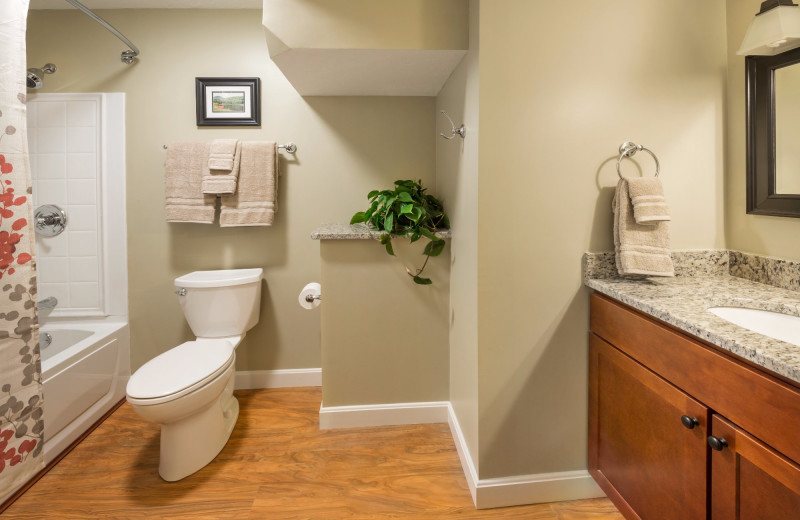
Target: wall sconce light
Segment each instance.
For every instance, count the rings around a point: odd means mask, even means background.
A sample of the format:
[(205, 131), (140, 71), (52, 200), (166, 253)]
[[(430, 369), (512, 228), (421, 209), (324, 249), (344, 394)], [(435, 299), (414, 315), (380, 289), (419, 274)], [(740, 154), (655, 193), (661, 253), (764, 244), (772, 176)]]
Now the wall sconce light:
[(800, 47), (800, 7), (791, 0), (768, 0), (762, 2), (760, 10), (748, 27), (743, 43), (737, 53), (739, 55), (775, 55), (795, 48)]

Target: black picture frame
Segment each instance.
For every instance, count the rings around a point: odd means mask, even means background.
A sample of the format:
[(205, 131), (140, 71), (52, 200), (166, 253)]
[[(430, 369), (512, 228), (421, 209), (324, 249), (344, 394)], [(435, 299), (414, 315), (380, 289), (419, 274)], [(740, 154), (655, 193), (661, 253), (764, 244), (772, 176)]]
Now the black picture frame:
[(197, 126), (260, 126), (260, 78), (256, 77), (229, 78), (223, 77), (196, 77), (196, 112)]
[(800, 63), (800, 48), (771, 56), (747, 56), (745, 61), (746, 71), (746, 184), (746, 210), (748, 214), (780, 216), (800, 218), (800, 194), (776, 194), (776, 127), (775, 98), (775, 70)]

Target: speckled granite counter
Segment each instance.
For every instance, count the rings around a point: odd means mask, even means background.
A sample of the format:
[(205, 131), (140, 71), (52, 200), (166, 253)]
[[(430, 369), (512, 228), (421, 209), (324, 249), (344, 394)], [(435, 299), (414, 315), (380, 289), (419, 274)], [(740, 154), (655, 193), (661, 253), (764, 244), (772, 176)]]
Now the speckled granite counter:
[[(311, 238), (315, 240), (323, 240), (327, 239), (338, 240), (367, 239), (379, 239), (385, 232), (376, 230), (369, 227), (365, 224), (323, 224), (311, 233)], [(451, 238), (451, 230), (436, 231), (435, 235), (438, 238), (446, 239)]]
[[(800, 383), (800, 347), (759, 334), (733, 324), (707, 311), (708, 307), (721, 306), (746, 307), (800, 316), (800, 292), (741, 278), (742, 273), (756, 271), (742, 268), (742, 264), (758, 265), (765, 274), (774, 270), (771, 263), (784, 261), (752, 256), (753, 261), (734, 260), (734, 256), (742, 253), (723, 251), (723, 257), (716, 252), (708, 252), (709, 265), (697, 256), (689, 258), (698, 268), (690, 268), (676, 260), (676, 273), (686, 273), (672, 278), (621, 278), (611, 276), (613, 268), (613, 253), (587, 254), (584, 259), (586, 285), (595, 290), (722, 348), (780, 375)], [(793, 280), (800, 274), (792, 271), (786, 277)], [(787, 271), (785, 261), (780, 269)]]

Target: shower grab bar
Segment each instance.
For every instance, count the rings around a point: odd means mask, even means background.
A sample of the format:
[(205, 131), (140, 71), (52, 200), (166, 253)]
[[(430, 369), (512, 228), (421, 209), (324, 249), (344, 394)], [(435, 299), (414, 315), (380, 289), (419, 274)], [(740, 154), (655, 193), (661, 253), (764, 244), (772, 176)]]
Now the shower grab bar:
[(113, 34), (129, 47), (131, 49), (121, 52), (121, 60), (125, 63), (130, 65), (140, 53), (139, 49), (119, 31), (103, 19), (88, 8), (76, 0), (64, 0), (83, 12), (100, 24)]

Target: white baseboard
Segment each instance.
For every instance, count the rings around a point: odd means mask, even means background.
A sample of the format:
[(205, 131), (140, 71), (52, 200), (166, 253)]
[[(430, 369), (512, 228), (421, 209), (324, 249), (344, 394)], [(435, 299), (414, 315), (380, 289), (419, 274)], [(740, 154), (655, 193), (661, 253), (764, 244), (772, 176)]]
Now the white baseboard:
[(415, 424), (442, 423), (447, 422), (449, 402), (435, 402), (401, 403), (370, 405), (326, 407), (322, 403), (319, 414), (319, 423), (320, 429)]
[(479, 479), (458, 421), (452, 406), (448, 404), (448, 421), (474, 503), (477, 509), (484, 509), (529, 504), (603, 497), (605, 495), (586, 470), (516, 476), (490, 479)]
[(300, 387), (321, 386), (321, 368), (311, 368), (307, 369), (266, 370), (256, 371), (237, 371), (235, 374), (235, 384), (234, 388), (238, 390), (243, 389), (277, 388), (292, 387)]
[(470, 452), (454, 410), (452, 404), (448, 403), (448, 422), (450, 429), (462, 467), (473, 501), (477, 509), (477, 490), (478, 476)]

